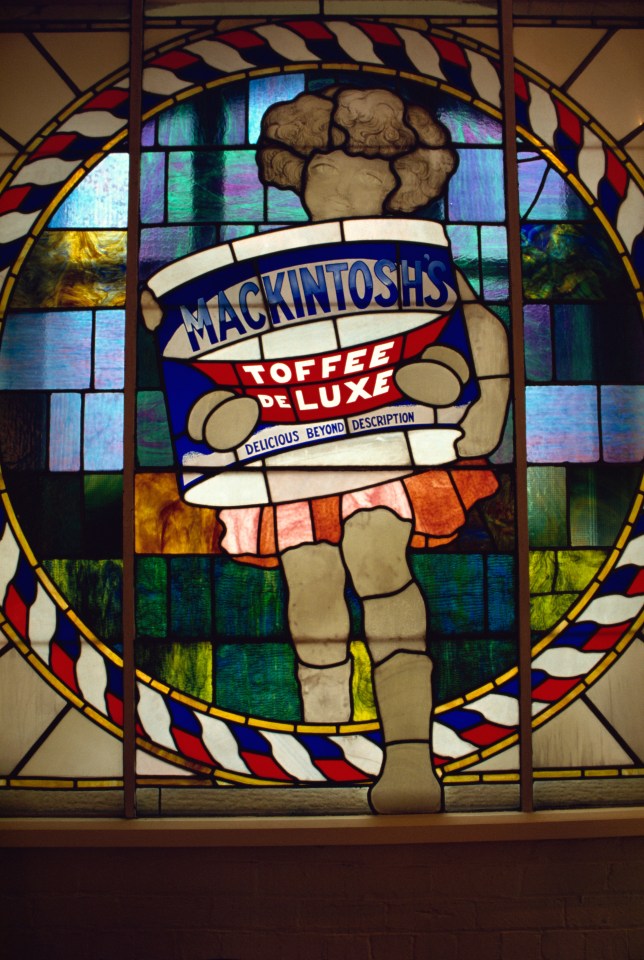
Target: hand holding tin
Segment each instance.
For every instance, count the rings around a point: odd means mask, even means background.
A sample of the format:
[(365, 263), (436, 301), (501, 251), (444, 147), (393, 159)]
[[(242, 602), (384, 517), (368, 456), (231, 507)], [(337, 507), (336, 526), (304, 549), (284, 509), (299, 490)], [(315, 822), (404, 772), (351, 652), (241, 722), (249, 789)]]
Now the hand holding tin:
[(395, 375), (396, 385), (405, 395), (418, 402), (431, 406), (442, 407), (449, 406), (457, 401), (463, 386), (469, 378), (469, 369), (465, 358), (455, 350), (445, 346), (435, 345), (427, 348), (418, 360), (401, 367)]
[(193, 406), (188, 417), (187, 432), (192, 439), (198, 442), (204, 442), (217, 451), (229, 451), (241, 445), (253, 432), (260, 417), (260, 405), (253, 397), (241, 397), (231, 391), (223, 390), (216, 390), (203, 395)]

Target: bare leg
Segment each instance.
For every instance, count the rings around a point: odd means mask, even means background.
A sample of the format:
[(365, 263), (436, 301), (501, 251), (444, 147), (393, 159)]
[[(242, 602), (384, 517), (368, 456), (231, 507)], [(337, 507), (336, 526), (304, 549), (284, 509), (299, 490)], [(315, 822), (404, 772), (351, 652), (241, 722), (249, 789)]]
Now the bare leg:
[(314, 723), (345, 722), (351, 719), (351, 662), (348, 656), (349, 629), (350, 623), (344, 592), (346, 576), (339, 548), (327, 543), (301, 545), (286, 551), (282, 558), (288, 589), (288, 614), (289, 626), (298, 659), (298, 676), (302, 698), (304, 721)]
[(385, 759), (379, 778), (370, 791), (370, 805), (378, 813), (432, 812), (440, 809), (442, 797), (440, 785), (434, 773), (430, 749), (432, 698), (431, 680), (432, 664), (426, 652), (427, 615), (424, 600), (409, 568), (406, 553), (412, 529), (411, 522), (401, 519), (384, 507), (354, 513), (345, 524), (342, 552), (356, 590), (363, 601), (365, 621), (365, 637), (374, 664), (373, 677), (377, 706), (385, 744)]

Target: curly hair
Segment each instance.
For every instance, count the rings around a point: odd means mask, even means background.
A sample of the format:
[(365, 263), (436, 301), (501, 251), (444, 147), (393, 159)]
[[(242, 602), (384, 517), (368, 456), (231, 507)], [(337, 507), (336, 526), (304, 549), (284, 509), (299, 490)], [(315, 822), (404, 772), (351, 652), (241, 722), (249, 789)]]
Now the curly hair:
[(341, 149), (349, 155), (388, 161), (397, 185), (384, 201), (384, 209), (390, 212), (411, 213), (442, 194), (448, 179), (457, 167), (457, 154), (450, 148), (448, 130), (419, 104), (407, 104), (394, 92), (378, 88), (330, 87), (322, 94), (300, 94), (292, 100), (278, 103), (269, 108), (263, 116), (257, 155), (260, 177), (265, 184), (293, 190), (302, 197), (307, 164), (313, 156)]

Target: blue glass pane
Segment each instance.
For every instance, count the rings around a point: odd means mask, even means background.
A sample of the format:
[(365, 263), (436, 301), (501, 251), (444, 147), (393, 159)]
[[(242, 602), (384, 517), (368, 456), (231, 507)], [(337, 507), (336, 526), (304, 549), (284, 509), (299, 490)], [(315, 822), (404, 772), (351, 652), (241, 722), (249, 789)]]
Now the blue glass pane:
[(216, 236), (216, 229), (212, 226), (169, 226), (167, 227), (149, 228), (141, 230), (140, 261), (142, 278), (149, 276), (162, 266), (198, 250), (214, 245), (217, 241)]
[(156, 132), (156, 120), (151, 120), (144, 124), (142, 129), (141, 144), (144, 147), (154, 145)]
[(49, 227), (64, 228), (107, 228), (112, 229), (125, 228), (127, 224), (128, 194), (128, 169), (129, 159), (127, 154), (114, 153), (107, 156), (94, 168), (88, 174), (70, 194), (49, 222)]
[(526, 375), (528, 380), (542, 382), (552, 380), (552, 352), (550, 310), (549, 305), (533, 304), (528, 304), (523, 307)]
[(459, 165), (456, 173), (449, 182), (448, 191), (448, 208), (450, 220), (472, 222), (502, 222), (505, 217), (503, 162), (502, 151), (493, 148), (487, 149), (459, 149)]
[(519, 204), (521, 217), (525, 217), (534, 203), (543, 184), (548, 168), (547, 161), (535, 153), (527, 154), (519, 153), (518, 159)]
[(304, 90), (304, 74), (286, 74), (251, 80), (249, 86), (249, 143), (256, 143), (259, 138), (261, 126), (261, 119), (267, 108), (278, 102), (292, 99)]
[(259, 180), (254, 150), (229, 150), (221, 152), (202, 153), (178, 152), (170, 154), (168, 192), (168, 216), (171, 221), (180, 222), (196, 221), (201, 222), (226, 221), (230, 220), (255, 221), (263, 219), (263, 188)]
[(601, 427), (604, 459), (609, 462), (629, 462), (640, 463), (644, 458), (644, 386), (632, 386), (614, 385), (602, 387), (600, 391), (601, 407)]
[(90, 393), (85, 396), (84, 423), (84, 466), (86, 470), (120, 470), (123, 465), (123, 395), (119, 393)]
[(39, 389), (81, 389), (90, 387), (92, 336), (92, 316), (90, 311), (70, 311), (68, 312), (17, 314), (9, 315), (4, 327), (0, 357), (0, 389), (28, 390)]
[(94, 386), (98, 389), (117, 389), (122, 387), (124, 382), (124, 357), (125, 313), (121, 310), (103, 311), (99, 309), (96, 313), (96, 326), (94, 350)]
[(526, 388), (527, 441), (529, 462), (536, 463), (593, 462), (599, 460), (599, 444), (597, 398), (597, 389), (591, 386), (541, 386)]
[(187, 146), (240, 145), (246, 142), (246, 107), (242, 90), (229, 87), (224, 93), (216, 88), (182, 102), (161, 114), (158, 123), (158, 143), (163, 146)]
[(141, 154), (141, 191), (140, 202), (141, 220), (145, 223), (163, 222), (164, 216), (165, 170), (165, 155), (161, 153), (145, 152)]
[(53, 393), (51, 397), (50, 414), (49, 467), (52, 471), (76, 471), (80, 469), (81, 463), (81, 395), (77, 393)]
[(584, 220), (588, 218), (589, 214), (588, 208), (557, 171), (550, 169), (548, 173), (542, 190), (528, 215), (528, 219), (543, 220)]

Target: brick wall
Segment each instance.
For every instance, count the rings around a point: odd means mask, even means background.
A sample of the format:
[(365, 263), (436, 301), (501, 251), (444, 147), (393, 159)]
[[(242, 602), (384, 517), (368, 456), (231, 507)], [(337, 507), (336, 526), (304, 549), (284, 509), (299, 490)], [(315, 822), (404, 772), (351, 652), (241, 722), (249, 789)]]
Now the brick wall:
[(172, 849), (9, 849), (2, 852), (0, 955), (10, 960), (314, 960), (588, 960), (644, 960), (644, 838), (388, 846)]

